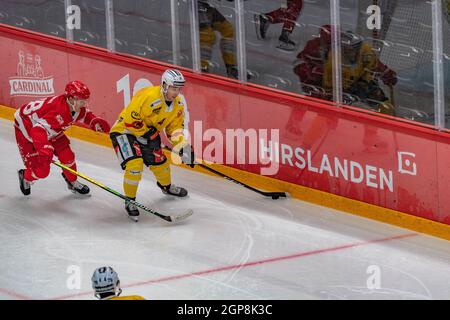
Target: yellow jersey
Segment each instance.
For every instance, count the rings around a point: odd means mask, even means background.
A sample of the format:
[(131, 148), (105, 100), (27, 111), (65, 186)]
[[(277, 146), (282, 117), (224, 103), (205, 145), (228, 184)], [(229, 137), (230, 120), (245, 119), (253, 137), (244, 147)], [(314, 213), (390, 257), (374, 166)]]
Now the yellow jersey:
[(119, 115), (118, 119), (112, 127), (111, 132), (132, 134), (138, 138), (148, 133), (151, 127), (155, 127), (159, 133), (164, 131), (174, 146), (184, 141), (183, 129), (184, 129), (185, 108), (186, 104), (184, 97), (180, 94), (168, 105), (165, 100), (160, 86), (150, 86), (142, 89), (135, 94), (130, 103)]
[[(371, 46), (367, 43), (363, 41), (355, 63), (351, 65), (347, 64), (343, 61), (341, 66), (342, 70), (342, 85), (344, 90), (347, 90), (351, 88), (355, 81), (359, 79), (369, 81), (374, 79), (378, 63), (378, 59)], [(329, 54), (324, 66), (323, 86), (326, 91), (331, 91), (333, 84), (333, 66), (333, 55), (330, 49)]]
[(129, 296), (113, 296), (112, 298), (108, 298), (104, 300), (147, 300), (143, 297), (138, 295), (131, 295)]

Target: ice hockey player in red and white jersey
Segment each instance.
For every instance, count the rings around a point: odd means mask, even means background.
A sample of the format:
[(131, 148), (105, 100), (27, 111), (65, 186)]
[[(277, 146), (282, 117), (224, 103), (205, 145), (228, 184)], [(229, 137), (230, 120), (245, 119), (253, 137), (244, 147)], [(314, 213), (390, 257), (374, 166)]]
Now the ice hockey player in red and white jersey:
[(318, 98), (324, 98), (325, 92), (322, 86), (324, 70), (324, 65), (327, 59), (332, 43), (331, 39), (332, 27), (331, 25), (324, 25), (320, 27), (319, 36), (308, 41), (302, 51), (297, 55), (297, 59), (294, 63), (294, 71), (299, 77), (300, 82), (302, 85), (303, 93)]
[[(43, 99), (25, 104), (14, 113), (15, 120), (14, 124), (16, 140), (25, 168), (18, 171), (20, 188), (24, 195), (29, 195), (31, 191), (31, 185), (34, 181), (45, 178), (49, 175), (51, 162), (55, 154), (61, 163), (76, 171), (75, 155), (70, 146), (70, 142), (64, 131), (76, 122), (87, 124), (93, 130), (108, 133), (110, 129), (109, 124), (103, 119), (95, 115), (86, 107), (90, 96), (89, 88), (80, 81), (71, 81), (66, 85), (64, 94)], [(77, 181), (77, 176), (64, 169), (62, 175), (66, 182), (69, 190), (75, 193), (85, 195), (90, 192), (89, 187)]]

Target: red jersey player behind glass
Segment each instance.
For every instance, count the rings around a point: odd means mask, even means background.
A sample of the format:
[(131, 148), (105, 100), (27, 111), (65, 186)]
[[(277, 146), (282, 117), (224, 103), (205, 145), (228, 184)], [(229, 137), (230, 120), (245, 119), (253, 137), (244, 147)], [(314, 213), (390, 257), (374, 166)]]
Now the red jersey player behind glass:
[[(90, 94), (88, 87), (79, 81), (72, 81), (66, 85), (64, 94), (30, 102), (18, 109), (15, 113), (15, 136), (25, 168), (18, 171), (20, 188), (24, 195), (29, 195), (31, 191), (31, 185), (34, 181), (45, 178), (49, 175), (51, 162), (55, 154), (60, 162), (76, 171), (75, 155), (70, 146), (70, 141), (64, 133), (74, 122), (86, 123), (92, 130), (109, 133), (110, 125), (103, 119), (95, 115), (86, 107)], [(89, 187), (77, 181), (77, 176), (63, 169), (62, 175), (66, 182), (69, 190), (75, 193), (86, 195), (90, 192)]]

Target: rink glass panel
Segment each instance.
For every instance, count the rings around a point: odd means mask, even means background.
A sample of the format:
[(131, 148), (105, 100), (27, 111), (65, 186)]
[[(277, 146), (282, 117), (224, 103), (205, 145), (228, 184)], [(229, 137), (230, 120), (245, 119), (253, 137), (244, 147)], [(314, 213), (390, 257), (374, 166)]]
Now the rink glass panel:
[(0, 23), (39, 32), (53, 36), (64, 38), (66, 37), (65, 18), (65, 5), (64, 0), (41, 1), (39, 0), (22, 0), (18, 1), (8, 0), (0, 0)]
[(137, 0), (126, 1), (114, 0), (115, 47), (116, 51), (131, 54), (139, 57), (171, 63), (178, 64), (191, 68), (191, 50), (189, 24), (189, 16), (188, 3), (185, 1), (179, 1), (177, 6), (179, 21), (177, 27), (179, 31), (180, 42), (179, 43), (178, 61), (175, 61), (172, 45), (172, 32), (171, 1), (159, 1)]
[(80, 29), (74, 28), (73, 31), (73, 40), (76, 42), (82, 43), (99, 47), (106, 48), (106, 27), (105, 4), (105, 0), (71, 0), (71, 5), (75, 5), (80, 8), (81, 20), (81, 24)]
[(235, 3), (227, 1), (215, 1), (205, 0), (207, 1), (197, 0), (198, 12), (199, 39), (200, 51), (201, 69), (203, 73), (210, 73), (232, 78), (237, 78), (236, 32), (238, 32), (236, 25), (236, 16)]
[[(244, 3), (245, 7), (245, 22), (247, 67), (252, 76), (249, 82), (258, 84), (281, 90), (297, 93), (308, 94), (303, 88), (300, 77), (295, 71), (296, 66), (301, 63), (297, 57), (300, 52), (304, 49), (308, 41), (318, 38), (320, 26), (330, 24), (330, 7), (328, 1), (303, 1), (303, 7), (296, 21), (291, 36), (291, 40), (295, 42), (295, 46), (291, 51), (278, 48), (280, 44), (279, 38), (282, 32), (283, 23), (269, 24), (265, 39), (258, 39), (257, 31), (258, 25), (258, 19), (260, 14), (267, 14), (281, 8), (286, 9), (286, 1), (270, 0), (262, 0), (260, 1), (248, 1)], [(321, 86), (316, 84), (317, 90), (321, 90)]]
[(444, 81), (445, 103), (445, 127), (450, 129), (450, 41), (447, 40), (450, 39), (450, 0), (443, 0), (443, 14), (442, 18), (443, 36), (443, 48), (444, 54), (443, 61), (444, 67)]
[[(296, 19), (291, 39), (296, 44), (292, 51), (278, 49), (283, 23), (269, 25), (265, 40), (257, 37), (255, 16), (287, 6), (285, 1), (272, 0), (244, 1), (244, 27), (238, 31), (236, 5), (234, 1), (197, 0), (198, 10), (200, 59), (206, 72), (233, 78), (237, 75), (236, 68), (243, 67), (238, 64), (236, 33), (244, 32), (245, 59), (249, 82), (284, 91), (332, 99), (320, 83), (311, 84), (300, 76), (298, 66), (305, 61), (297, 57), (304, 50), (308, 42), (320, 38), (320, 27), (330, 23), (330, 7), (328, 1), (303, 1), (302, 10)], [(433, 66), (433, 42), (432, 7), (429, 1), (415, 0), (340, 0), (341, 31), (351, 31), (363, 40), (382, 63), (396, 72), (398, 81), (392, 90), (379, 79), (379, 88), (394, 107), (396, 116), (431, 125), (435, 124), (435, 90)], [(118, 52), (192, 68), (195, 63), (192, 52), (194, 38), (191, 33), (190, 23), (191, 19), (190, 0), (162, 1), (133, 0), (129, 1), (113, 0), (114, 48)], [(107, 43), (107, 26), (104, 0), (54, 0), (50, 1), (24, 0), (18, 1), (0, 0), (0, 23), (59, 37), (66, 39), (65, 6), (70, 4), (79, 6), (81, 11), (81, 28), (72, 30), (74, 41), (105, 48)], [(450, 7), (449, 0), (442, 0), (443, 61), (445, 109), (445, 126), (450, 129), (450, 41)], [(370, 30), (367, 25), (367, 8), (375, 3), (382, 9), (381, 29)], [(363, 101), (356, 95), (356, 103), (345, 101), (349, 96), (344, 87), (344, 101), (351, 105), (375, 111), (380, 109)], [(177, 21), (172, 21), (173, 13), (172, 4), (176, 5)], [(174, 36), (179, 38), (178, 46), (174, 48)]]
[(172, 43), (172, 56), (169, 61), (172, 64), (188, 68), (193, 68), (192, 48), (193, 38), (191, 35), (191, 28), (190, 11), (189, 0), (177, 0), (173, 1), (175, 6), (171, 9), (176, 16), (176, 20), (172, 26), (172, 35), (171, 39)]
[[(429, 1), (417, 0), (380, 0), (376, 2), (381, 10), (381, 29), (367, 27), (370, 14), (366, 12), (370, 5), (374, 4), (374, 0), (364, 0), (360, 1), (346, 0), (341, 2), (341, 26), (343, 31), (353, 31), (363, 42), (363, 46), (367, 45), (381, 62), (396, 73), (398, 81), (391, 89), (381, 78), (383, 73), (380, 69), (374, 70), (370, 66), (371, 72), (375, 71), (379, 75), (374, 77), (382, 94), (372, 94), (368, 90), (378, 90), (372, 84), (366, 92), (358, 85), (350, 86), (349, 81), (344, 74), (347, 63), (344, 59), (344, 52), (342, 47), (343, 90), (345, 103), (370, 110), (389, 114), (389, 112), (383, 112), (381, 102), (395, 109), (395, 116), (432, 125), (435, 123), (434, 110), (433, 47), (432, 7)], [(355, 8), (359, 9), (355, 13)], [(444, 27), (448, 29), (448, 24)]]

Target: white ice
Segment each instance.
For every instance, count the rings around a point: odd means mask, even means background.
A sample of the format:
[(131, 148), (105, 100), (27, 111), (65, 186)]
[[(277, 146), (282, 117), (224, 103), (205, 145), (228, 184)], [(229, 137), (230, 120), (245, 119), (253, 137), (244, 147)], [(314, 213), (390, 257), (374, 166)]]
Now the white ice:
[[(92, 197), (80, 199), (68, 191), (57, 167), (53, 167), (49, 178), (34, 183), (31, 196), (24, 197), (19, 190), (17, 170), (22, 167), (11, 121), (0, 120), (0, 169), (1, 175), (0, 204), (0, 299), (94, 299), (89, 278), (96, 267), (111, 265), (118, 272), (125, 295), (138, 294), (150, 299), (450, 299), (450, 247), (447, 241), (293, 199), (273, 201), (223, 179), (185, 170), (177, 167), (172, 168), (173, 182), (190, 190), (187, 199), (172, 199), (162, 194), (156, 186), (154, 177), (148, 172), (143, 176), (137, 200), (163, 211), (178, 212), (189, 206), (196, 212), (183, 223), (170, 224), (152, 215), (142, 214), (138, 224), (127, 219), (122, 200), (91, 184)], [(122, 173), (112, 149), (72, 139), (72, 146), (76, 153), (79, 171), (116, 190), (121, 191)]]

